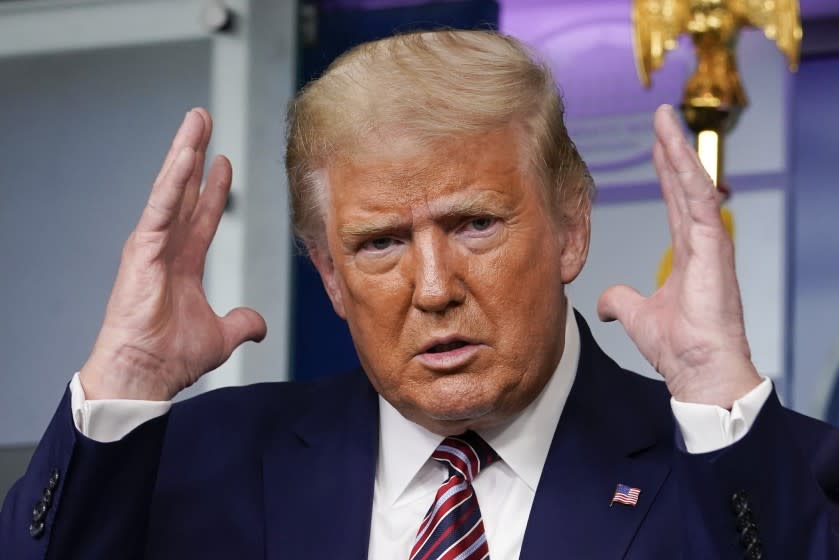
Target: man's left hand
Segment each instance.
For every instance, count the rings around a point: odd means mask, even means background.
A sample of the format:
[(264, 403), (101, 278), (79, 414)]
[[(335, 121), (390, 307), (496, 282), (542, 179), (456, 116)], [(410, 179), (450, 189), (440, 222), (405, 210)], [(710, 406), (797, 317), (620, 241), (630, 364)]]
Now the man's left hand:
[(734, 402), (759, 384), (761, 380), (751, 360), (749, 347), (745, 334), (741, 299), (735, 271), (733, 242), (722, 225), (719, 205), (713, 184), (692, 147), (682, 133), (674, 109), (664, 105), (655, 112), (654, 123), (656, 138), (653, 157), (667, 211), (673, 246), (673, 268), (669, 278), (654, 294), (645, 298), (632, 288), (621, 285), (609, 287), (598, 301), (598, 314), (603, 321), (618, 320), (644, 356), (664, 378), (670, 392), (678, 401), (717, 405), (730, 409)]

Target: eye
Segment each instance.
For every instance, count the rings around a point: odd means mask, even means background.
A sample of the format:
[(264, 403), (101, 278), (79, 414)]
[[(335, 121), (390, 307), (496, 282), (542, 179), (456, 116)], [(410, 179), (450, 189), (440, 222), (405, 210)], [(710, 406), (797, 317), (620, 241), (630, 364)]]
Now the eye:
[(492, 232), (499, 221), (497, 218), (489, 216), (484, 216), (471, 219), (465, 223), (462, 229), (463, 232), (469, 234), (484, 234)]
[(495, 223), (495, 218), (487, 217), (479, 217), (469, 222), (470, 227), (477, 231), (485, 231), (491, 228)]
[(384, 251), (390, 248), (394, 245), (396, 241), (392, 238), (388, 237), (378, 237), (364, 242), (361, 248), (366, 251), (379, 252)]

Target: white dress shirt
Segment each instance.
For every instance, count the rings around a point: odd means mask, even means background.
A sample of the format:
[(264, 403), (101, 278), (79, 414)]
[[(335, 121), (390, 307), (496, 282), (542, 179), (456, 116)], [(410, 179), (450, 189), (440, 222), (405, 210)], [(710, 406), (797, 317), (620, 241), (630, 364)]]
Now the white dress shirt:
[[(518, 558), (535, 493), (557, 424), (575, 377), (580, 351), (579, 333), (573, 313), (569, 311), (566, 322), (565, 347), (557, 368), (541, 393), (524, 411), (504, 426), (478, 432), (501, 458), (482, 470), (472, 483), (480, 506), (491, 558), (510, 559)], [(432, 453), (444, 438), (406, 419), (384, 399), (380, 397), (380, 428), (379, 451), (375, 480), (373, 510), (368, 558), (378, 560), (407, 559), (421, 521), (431, 504), (440, 485), (447, 477), (448, 469), (430, 457)]]
[[(502, 458), (483, 470), (473, 483), (481, 510), (492, 558), (518, 560), (533, 499), (558, 421), (574, 380), (580, 353), (579, 330), (569, 301), (566, 320), (565, 347), (557, 368), (541, 393), (521, 414), (505, 425), (478, 432)], [(416, 532), (440, 485), (447, 476), (447, 469), (432, 459), (431, 455), (443, 438), (406, 419), (380, 396), (380, 434), (368, 558), (378, 560), (408, 558)], [(734, 403), (731, 411), (716, 406), (684, 403), (671, 399), (671, 405), (689, 453), (699, 453), (719, 449), (737, 441), (747, 433), (772, 390), (771, 382), (767, 377), (759, 386)], [(72, 412), (76, 428), (87, 437), (102, 442), (118, 441), (137, 426), (168, 411), (171, 402), (112, 400), (87, 401), (77, 374), (70, 383)]]

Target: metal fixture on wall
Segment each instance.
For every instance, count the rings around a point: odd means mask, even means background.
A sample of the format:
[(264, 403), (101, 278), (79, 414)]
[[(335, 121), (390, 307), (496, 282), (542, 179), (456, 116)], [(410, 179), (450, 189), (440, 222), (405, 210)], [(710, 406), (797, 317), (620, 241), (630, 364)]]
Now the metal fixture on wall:
[(235, 13), (220, 0), (210, 0), (205, 5), (201, 13), (201, 22), (204, 28), (210, 32), (228, 32), (233, 30), (235, 19)]

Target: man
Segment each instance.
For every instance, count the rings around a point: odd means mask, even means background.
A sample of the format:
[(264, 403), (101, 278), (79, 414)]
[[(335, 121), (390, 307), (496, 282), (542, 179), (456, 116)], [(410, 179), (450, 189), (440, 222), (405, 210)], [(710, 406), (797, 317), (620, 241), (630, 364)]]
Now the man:
[(170, 398), (225, 361), (240, 343), (265, 337), (266, 324), (254, 310), (236, 309), (221, 319), (209, 308), (201, 287), (202, 266), (230, 188), (230, 163), (221, 156), (212, 161), (204, 190), (199, 191), (211, 122), (206, 110), (190, 110), (178, 132), (138, 224), (127, 242), (101, 331), (89, 358), (71, 384), (25, 475), (5, 500), (0, 529), (1, 549), (15, 558), (653, 558), (830, 558), (839, 553), (836, 513), (839, 435), (824, 425), (784, 409), (750, 362), (730, 242), (720, 222), (714, 189), (667, 106), (655, 113), (655, 158), (673, 236), (674, 264), (669, 281), (648, 299), (627, 287), (610, 288), (599, 301), (601, 319), (618, 320), (666, 381), (663, 385), (622, 370), (597, 348), (585, 323), (571, 311), (563, 290), (580, 272), (588, 251), (592, 181), (565, 129), (554, 81), (517, 41), (491, 32), (447, 32), (404, 35), (361, 46), (342, 57), (292, 105), (287, 159), (294, 225), (322, 278), (336, 312), (347, 320), (364, 372), (310, 384), (270, 384), (216, 391), (170, 407)]

